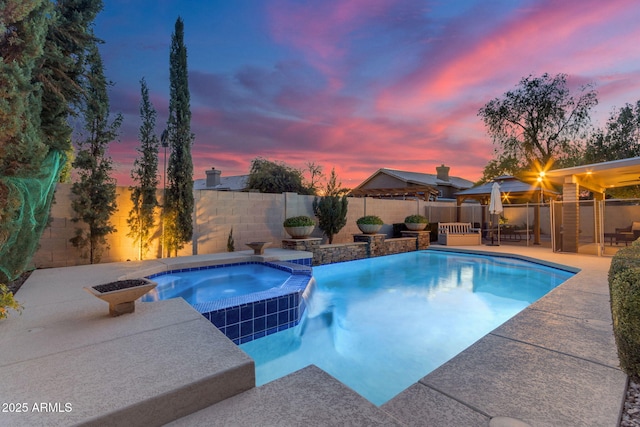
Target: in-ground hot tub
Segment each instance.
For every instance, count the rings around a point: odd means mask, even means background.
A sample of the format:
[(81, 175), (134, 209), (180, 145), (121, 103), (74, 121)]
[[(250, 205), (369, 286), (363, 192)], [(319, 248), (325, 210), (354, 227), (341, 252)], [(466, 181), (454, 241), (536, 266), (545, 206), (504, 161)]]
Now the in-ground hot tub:
[(311, 279), (312, 267), (294, 262), (259, 262), (251, 261), (238, 263), (174, 270), (156, 274), (148, 277), (159, 284), (157, 288), (143, 297), (142, 301), (154, 301), (179, 297), (183, 298), (238, 345), (297, 325), (304, 310), (304, 302), (302, 295)]

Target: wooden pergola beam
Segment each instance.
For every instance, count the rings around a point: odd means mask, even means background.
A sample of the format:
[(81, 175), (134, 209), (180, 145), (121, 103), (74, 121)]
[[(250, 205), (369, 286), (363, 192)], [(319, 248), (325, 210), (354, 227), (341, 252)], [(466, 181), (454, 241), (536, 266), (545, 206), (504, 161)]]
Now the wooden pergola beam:
[(436, 189), (429, 186), (409, 186), (411, 187), (391, 188), (386, 188), (370, 189), (364, 188), (352, 190), (349, 194), (350, 196), (357, 197), (391, 198), (404, 197), (411, 197), (420, 198), (427, 201), (431, 195), (437, 196), (440, 192)]

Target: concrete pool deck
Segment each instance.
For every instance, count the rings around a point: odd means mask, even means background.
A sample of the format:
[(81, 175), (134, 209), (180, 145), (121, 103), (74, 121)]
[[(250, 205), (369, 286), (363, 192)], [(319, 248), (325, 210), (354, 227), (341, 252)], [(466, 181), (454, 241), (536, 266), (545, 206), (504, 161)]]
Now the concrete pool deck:
[[(619, 369), (611, 325), (607, 274), (611, 258), (551, 252), (547, 247), (482, 246), (451, 249), (509, 253), (578, 268), (582, 271), (379, 408), (316, 367), (309, 367), (256, 389), (253, 361), (183, 300), (136, 304), (136, 312), (111, 319), (105, 303), (83, 291), (82, 287), (159, 272), (185, 260), (173, 259), (36, 270), (15, 296), (25, 309), (22, 315), (12, 314), (0, 324), (0, 404), (0, 425), (24, 426), (43, 425), (246, 425), (316, 425), (481, 426), (518, 425), (516, 418), (532, 426), (618, 426), (628, 378)], [(193, 266), (251, 256), (249, 250), (240, 253), (197, 256), (187, 260)], [(292, 252), (268, 248), (264, 257), (286, 256)]]

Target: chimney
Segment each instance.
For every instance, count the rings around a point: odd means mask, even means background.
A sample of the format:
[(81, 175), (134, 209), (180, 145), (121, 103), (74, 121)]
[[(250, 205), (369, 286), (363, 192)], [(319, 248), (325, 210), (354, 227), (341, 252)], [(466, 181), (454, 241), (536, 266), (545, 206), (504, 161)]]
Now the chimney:
[(209, 188), (214, 187), (220, 184), (220, 179), (221, 171), (217, 170), (216, 171), (214, 167), (210, 170), (206, 170), (206, 187)]
[(440, 167), (436, 167), (437, 173), (437, 179), (443, 181), (449, 181), (449, 173), (450, 167), (446, 166), (443, 163)]

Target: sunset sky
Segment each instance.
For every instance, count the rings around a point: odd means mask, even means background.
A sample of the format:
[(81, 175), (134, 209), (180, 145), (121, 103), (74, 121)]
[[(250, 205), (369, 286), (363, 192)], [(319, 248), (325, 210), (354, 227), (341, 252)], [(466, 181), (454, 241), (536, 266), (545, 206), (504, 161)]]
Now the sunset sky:
[[(566, 73), (571, 89), (593, 82), (600, 102), (592, 114), (593, 126), (602, 127), (613, 109), (640, 100), (640, 2), (634, 0), (241, 0), (108, 0), (96, 21), (95, 34), (106, 42), (101, 48), (107, 77), (116, 84), (110, 91), (111, 111), (124, 114), (120, 142), (110, 146), (119, 185), (129, 185), (139, 126), (140, 79), (145, 76), (157, 114), (157, 135), (165, 128), (168, 114), (170, 41), (177, 16), (184, 18), (191, 98), (194, 178), (205, 178), (204, 170), (216, 167), (224, 176), (246, 174), (252, 159), (260, 156), (301, 168), (309, 161), (323, 166), (327, 175), (333, 166), (344, 186), (353, 188), (381, 167), (431, 173), (442, 163), (451, 167), (451, 175), (477, 181), (494, 148), (477, 113), (484, 104), (514, 88), (523, 76)], [(158, 170), (162, 174), (162, 150)]]

